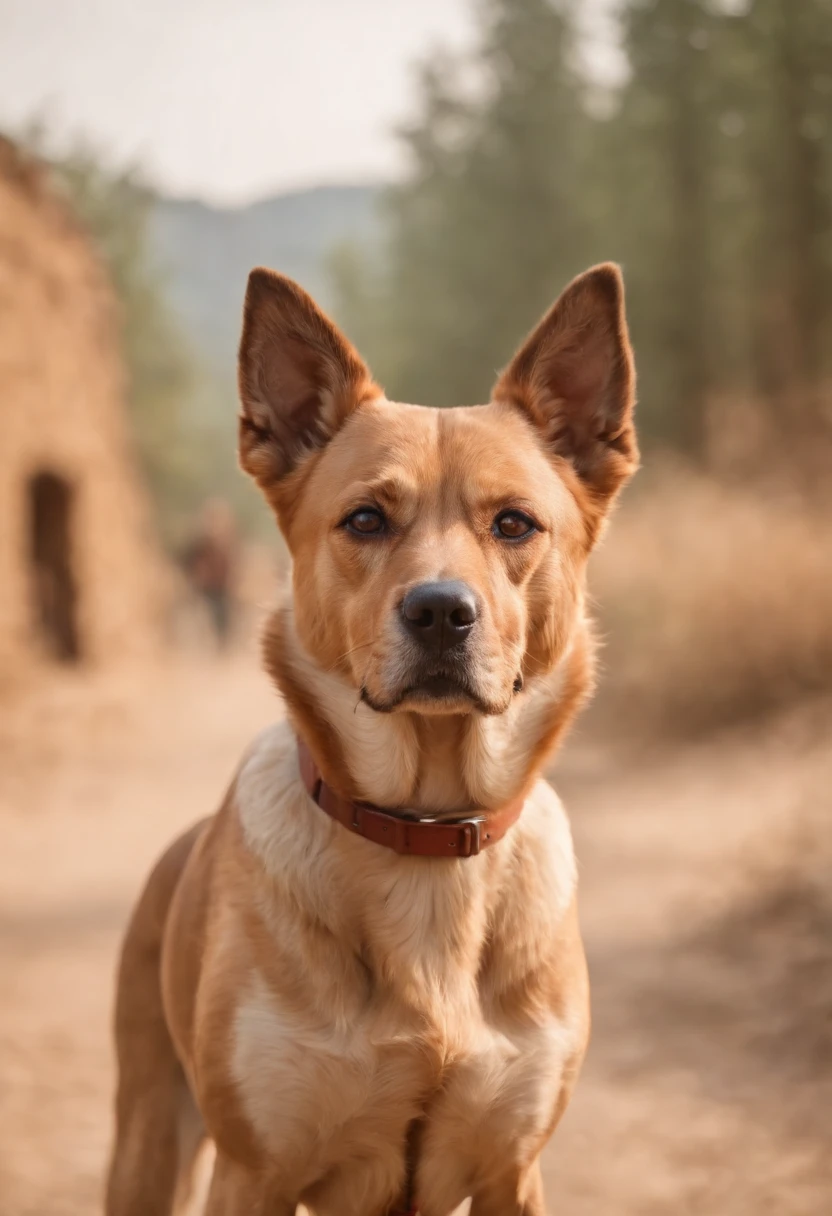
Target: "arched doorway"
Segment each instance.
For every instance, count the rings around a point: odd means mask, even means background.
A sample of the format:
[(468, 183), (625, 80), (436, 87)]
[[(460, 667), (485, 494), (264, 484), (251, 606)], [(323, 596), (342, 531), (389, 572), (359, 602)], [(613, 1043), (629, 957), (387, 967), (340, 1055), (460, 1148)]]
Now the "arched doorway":
[(38, 632), (48, 652), (62, 661), (76, 661), (80, 656), (77, 622), (77, 594), (72, 562), (72, 536), (73, 492), (71, 485), (53, 472), (41, 471), (30, 479), (28, 489), (29, 504), (30, 554), (33, 580), (35, 621)]

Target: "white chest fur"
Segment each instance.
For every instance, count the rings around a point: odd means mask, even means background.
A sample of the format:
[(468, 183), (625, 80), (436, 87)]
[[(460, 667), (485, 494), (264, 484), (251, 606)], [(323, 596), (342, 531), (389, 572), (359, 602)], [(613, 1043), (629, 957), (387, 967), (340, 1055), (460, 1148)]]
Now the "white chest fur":
[(292, 942), (310, 969), (302, 993), (281, 991), (280, 982), (252, 970), (236, 1005), (231, 1070), (246, 1114), (279, 1175), (291, 1177), (298, 1194), (348, 1162), (359, 1202), (386, 1202), (402, 1184), (406, 1130), (413, 1119), (424, 1118), (419, 1186), (449, 1211), (466, 1196), (468, 1182), (484, 1156), (515, 1151), (542, 1135), (552, 1116), (564, 1063), (574, 1049), (575, 1029), (551, 1010), (519, 1011), (505, 997), (547, 960), (574, 891), (575, 869), (567, 820), (554, 793), (543, 782), (534, 788), (518, 824), (498, 846), (464, 862), (403, 858), (352, 836), (313, 807), (299, 781), (292, 731), (282, 723), (262, 735), (239, 777), (237, 804), (246, 840), (270, 877), (275, 902), (261, 911), (278, 939)]

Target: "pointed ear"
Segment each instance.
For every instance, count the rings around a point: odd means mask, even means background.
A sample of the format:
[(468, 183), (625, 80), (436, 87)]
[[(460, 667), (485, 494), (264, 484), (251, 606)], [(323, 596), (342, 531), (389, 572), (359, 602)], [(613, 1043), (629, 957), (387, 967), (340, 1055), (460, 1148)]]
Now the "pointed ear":
[(623, 282), (618, 266), (608, 263), (590, 269), (570, 283), (498, 379), (492, 399), (508, 402), (523, 410), (543, 434), (552, 451), (568, 460), (602, 506), (606, 504), (638, 466), (638, 453), (632, 417), (635, 391), (635, 372), (625, 316)]
[(253, 269), (248, 280), (238, 364), (238, 377), (240, 401), (239, 452), (241, 465), (267, 493), (309, 452), (324, 445), (359, 404), (382, 394), (357, 352), (302, 288), (286, 277), (264, 268)]

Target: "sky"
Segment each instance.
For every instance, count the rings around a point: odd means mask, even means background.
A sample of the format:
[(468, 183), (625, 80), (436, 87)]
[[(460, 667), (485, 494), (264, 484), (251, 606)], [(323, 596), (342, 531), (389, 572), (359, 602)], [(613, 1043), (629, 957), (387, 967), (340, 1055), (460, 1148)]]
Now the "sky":
[[(149, 180), (167, 192), (228, 204), (242, 203), (270, 193), (324, 183), (390, 179), (402, 171), (402, 154), (393, 133), (396, 123), (414, 112), (417, 97), (415, 64), (439, 45), (462, 51), (473, 45), (475, 0), (0, 0), (0, 128), (13, 132), (34, 121), (42, 120), (56, 148), (83, 137), (114, 165), (139, 162)], [(582, 0), (591, 24), (603, 33), (604, 13), (612, 0)], [(602, 45), (598, 53), (602, 73), (611, 60)]]

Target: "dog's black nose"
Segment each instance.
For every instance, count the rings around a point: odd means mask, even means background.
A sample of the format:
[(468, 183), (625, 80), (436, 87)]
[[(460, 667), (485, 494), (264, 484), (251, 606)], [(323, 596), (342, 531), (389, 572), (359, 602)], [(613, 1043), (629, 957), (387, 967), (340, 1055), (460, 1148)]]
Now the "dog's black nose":
[(449, 649), (465, 640), (472, 630), (478, 615), (476, 598), (471, 588), (465, 582), (454, 580), (419, 584), (408, 591), (402, 605), (402, 613), (405, 624), (411, 634), (426, 647), (440, 652)]

